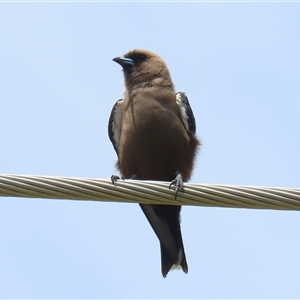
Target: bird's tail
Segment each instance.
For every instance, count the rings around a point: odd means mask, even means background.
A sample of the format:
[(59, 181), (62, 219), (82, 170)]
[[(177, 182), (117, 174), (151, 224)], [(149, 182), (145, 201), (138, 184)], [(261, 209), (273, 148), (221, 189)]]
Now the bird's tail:
[(188, 268), (185, 255), (181, 232), (180, 227), (180, 206), (158, 205), (150, 205), (140, 204), (143, 211), (153, 229), (157, 236), (160, 242), (161, 252), (161, 259), (162, 275), (165, 277), (171, 269), (180, 268), (186, 273), (188, 272)]
[(173, 261), (168, 252), (161, 242), (160, 241), (161, 255), (161, 269), (163, 277), (166, 277), (169, 271), (171, 270), (178, 269), (182, 269), (186, 274), (188, 271), (188, 267), (184, 250), (184, 248), (182, 248), (179, 250), (178, 257), (178, 261), (176, 262)]

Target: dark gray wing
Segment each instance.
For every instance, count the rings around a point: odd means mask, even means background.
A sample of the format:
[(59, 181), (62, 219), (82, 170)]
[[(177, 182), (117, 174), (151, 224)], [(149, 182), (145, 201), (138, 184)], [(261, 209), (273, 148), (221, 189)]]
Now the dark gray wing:
[(160, 241), (164, 246), (167, 250), (173, 261), (173, 262), (177, 262), (178, 260), (178, 253), (176, 244), (171, 231), (165, 220), (164, 220), (157, 215), (157, 211), (155, 211), (154, 207), (156, 206), (151, 205), (139, 204), (157, 236)]
[(108, 133), (110, 141), (111, 141), (116, 152), (118, 155), (118, 151), (120, 139), (121, 130), (122, 114), (122, 109), (123, 99), (119, 99), (114, 105), (111, 112), (108, 125)]
[(183, 92), (180, 92), (176, 93), (176, 101), (179, 107), (181, 115), (182, 120), (185, 126), (186, 130), (191, 132), (195, 134), (196, 130), (196, 123), (193, 112), (189, 103), (187, 96)]

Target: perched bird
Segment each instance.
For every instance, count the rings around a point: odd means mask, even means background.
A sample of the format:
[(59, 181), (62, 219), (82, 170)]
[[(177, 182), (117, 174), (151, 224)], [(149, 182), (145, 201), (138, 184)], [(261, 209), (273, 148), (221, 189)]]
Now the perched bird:
[[(112, 59), (122, 66), (125, 79), (125, 88), (124, 99), (118, 100), (113, 107), (109, 120), (108, 129), (109, 137), (118, 156), (116, 165), (125, 179), (132, 178), (143, 180), (171, 181), (171, 185), (175, 185), (175, 199), (178, 192), (183, 191), (183, 182), (189, 180), (192, 172), (195, 158), (200, 142), (195, 135), (196, 127), (194, 116), (185, 93), (175, 93), (174, 86), (168, 69), (165, 63), (157, 54), (144, 50), (132, 50), (123, 56)], [(188, 269), (180, 227), (180, 214), (181, 206), (169, 205), (151, 205), (139, 204), (160, 241), (161, 255), (161, 270), (164, 278), (172, 268), (181, 268), (187, 274)]]

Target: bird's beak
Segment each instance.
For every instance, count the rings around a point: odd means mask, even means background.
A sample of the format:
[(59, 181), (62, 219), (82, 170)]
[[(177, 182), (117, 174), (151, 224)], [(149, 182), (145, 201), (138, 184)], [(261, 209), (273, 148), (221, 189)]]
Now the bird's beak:
[(123, 68), (127, 66), (132, 66), (134, 65), (134, 61), (133, 60), (129, 58), (116, 57), (112, 59), (114, 60), (112, 61), (114, 61), (122, 66)]

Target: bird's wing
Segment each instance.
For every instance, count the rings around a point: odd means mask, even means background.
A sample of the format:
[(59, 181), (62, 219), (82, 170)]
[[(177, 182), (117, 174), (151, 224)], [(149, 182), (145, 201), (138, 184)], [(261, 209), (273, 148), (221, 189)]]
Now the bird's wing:
[(110, 140), (111, 141), (116, 152), (118, 154), (121, 130), (122, 113), (122, 109), (123, 99), (119, 99), (114, 105), (111, 112), (108, 125), (108, 133)]
[(171, 263), (170, 267), (171, 267), (173, 263), (177, 263), (178, 259), (178, 253), (177, 246), (169, 226), (168, 225), (166, 221), (158, 216), (157, 211), (154, 210), (155, 206), (152, 205), (140, 204), (140, 206), (157, 236), (161, 243), (164, 247), (168, 253), (168, 254), (171, 258), (172, 263)]
[(179, 107), (181, 115), (182, 120), (185, 126), (186, 130), (191, 132), (195, 134), (196, 130), (196, 122), (194, 117), (193, 112), (189, 103), (187, 96), (183, 92), (179, 92), (177, 93), (176, 94), (176, 102)]

